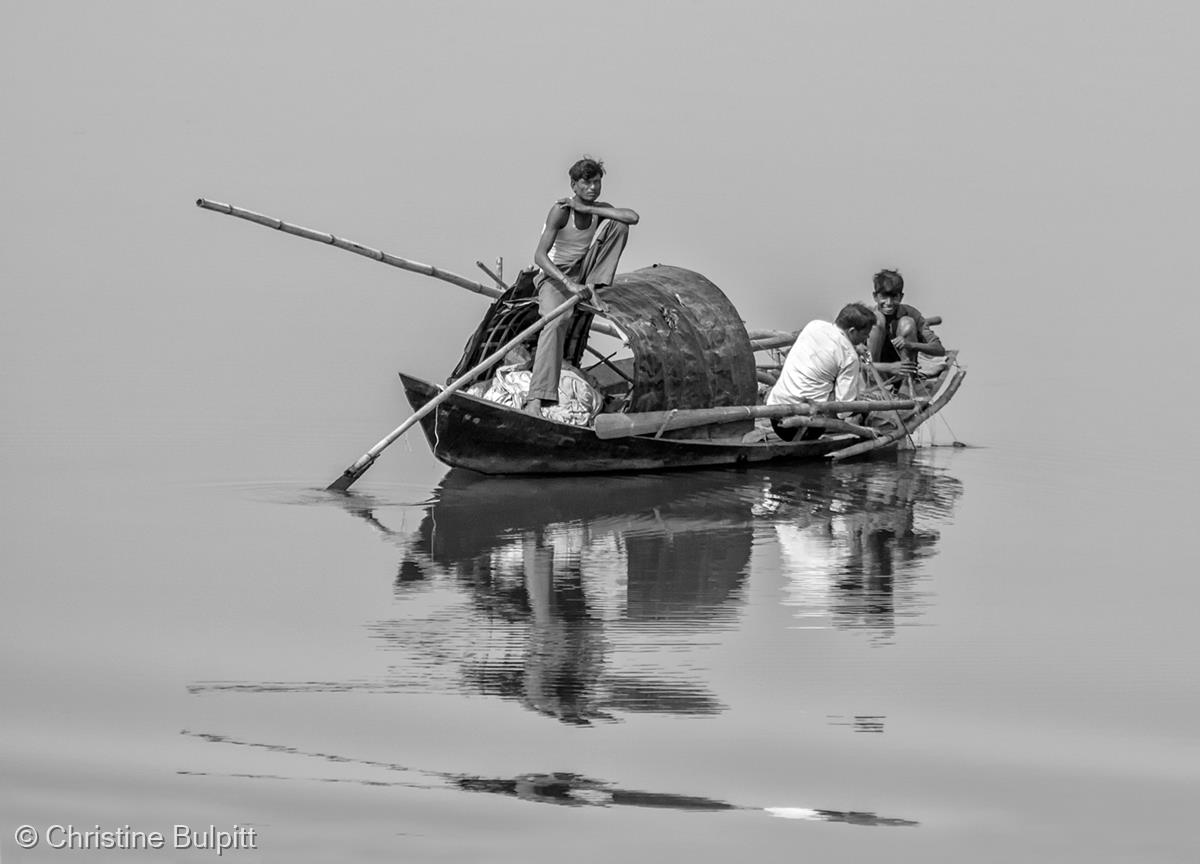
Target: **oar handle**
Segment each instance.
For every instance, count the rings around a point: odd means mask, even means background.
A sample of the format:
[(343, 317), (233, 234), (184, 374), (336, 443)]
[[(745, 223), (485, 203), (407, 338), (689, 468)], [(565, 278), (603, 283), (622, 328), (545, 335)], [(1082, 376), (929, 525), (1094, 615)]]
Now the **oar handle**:
[(331, 491), (345, 491), (370, 467), (381, 452), (409, 429), (477, 376), (500, 360), (510, 350), (544, 328), (549, 322), (565, 314), (583, 300), (583, 293), (578, 293), (538, 319), (453, 382), (400, 425), (371, 448), (345, 471), (340, 477), (326, 488)]

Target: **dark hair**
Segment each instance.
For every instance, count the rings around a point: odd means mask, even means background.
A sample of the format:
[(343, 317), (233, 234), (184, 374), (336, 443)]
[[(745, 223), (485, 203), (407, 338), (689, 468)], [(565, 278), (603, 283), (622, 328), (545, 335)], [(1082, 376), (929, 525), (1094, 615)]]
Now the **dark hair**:
[(590, 180), (603, 177), (605, 173), (603, 162), (585, 155), (584, 157), (572, 165), (569, 171), (569, 176), (572, 183), (582, 179), (585, 180)]
[(873, 278), (874, 286), (874, 293), (893, 294), (902, 294), (904, 289), (904, 280), (901, 274), (896, 270), (892, 270), (884, 269), (875, 274)]
[(869, 329), (876, 324), (876, 314), (872, 309), (860, 302), (852, 302), (843, 307), (835, 320), (835, 324), (843, 330), (856, 329), (860, 330)]

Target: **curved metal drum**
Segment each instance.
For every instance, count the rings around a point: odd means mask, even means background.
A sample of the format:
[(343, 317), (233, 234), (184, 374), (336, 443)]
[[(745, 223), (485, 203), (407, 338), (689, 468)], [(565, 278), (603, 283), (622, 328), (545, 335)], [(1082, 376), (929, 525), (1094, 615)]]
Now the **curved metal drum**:
[[(753, 404), (758, 396), (753, 353), (743, 322), (733, 305), (717, 286), (697, 272), (666, 265), (656, 265), (616, 276), (615, 283), (600, 292), (608, 307), (608, 317), (627, 335), (634, 360), (628, 410), (636, 412)], [(457, 377), (537, 317), (537, 302), (530, 271), (526, 271), (513, 287), (494, 303), (469, 343), (451, 378)], [(582, 357), (593, 315), (579, 311), (570, 325), (564, 356), (577, 365)]]

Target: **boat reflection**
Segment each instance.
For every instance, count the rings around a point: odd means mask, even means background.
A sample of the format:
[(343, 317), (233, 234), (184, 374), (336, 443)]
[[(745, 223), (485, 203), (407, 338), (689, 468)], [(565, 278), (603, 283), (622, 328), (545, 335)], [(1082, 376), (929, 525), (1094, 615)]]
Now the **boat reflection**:
[(891, 459), (839, 465), (828, 471), (773, 475), (764, 485), (761, 498), (754, 506), (755, 514), (772, 522), (781, 555), (781, 568), (786, 581), (784, 603), (794, 608), (800, 626), (821, 627), (826, 621), (835, 628), (866, 630), (874, 643), (892, 642), (899, 619), (919, 617), (927, 601), (918, 578), (925, 574), (924, 561), (935, 553), (941, 525), (949, 521), (962, 491), (962, 483), (913, 453), (902, 453)]
[[(736, 627), (746, 610), (747, 579), (784, 578), (783, 603), (796, 617), (796, 626), (865, 630), (877, 644), (892, 640), (899, 619), (921, 614), (921, 562), (935, 550), (938, 524), (950, 518), (962, 485), (923, 456), (900, 454), (860, 463), (632, 477), (584, 478), (490, 478), (452, 470), (438, 486), (417, 530), (408, 535), (385, 528), (366, 499), (347, 500), (352, 510), (403, 548), (394, 589), (414, 615), (373, 625), (372, 632), (388, 649), (405, 652), (411, 659), (394, 667), (396, 676), (417, 688), (453, 689), (502, 697), (565, 723), (585, 725), (635, 712), (711, 715), (725, 708), (706, 684), (695, 650), (720, 641), (722, 631)], [(429, 597), (450, 586), (456, 602), (443, 601), (429, 612)]]
[[(397, 572), (396, 591), (402, 596), (440, 579), (452, 580), (469, 598), (469, 610), (427, 621), (415, 631), (410, 621), (379, 624), (374, 633), (392, 648), (422, 648), (413, 655), (455, 657), (460, 687), (517, 701), (535, 711), (575, 725), (615, 719), (622, 713), (715, 714), (724, 708), (701, 681), (680, 671), (679, 654), (711, 640), (715, 631), (733, 624), (752, 552), (751, 499), (738, 497), (738, 475), (720, 471), (671, 477), (499, 479), (452, 471), (441, 483), (416, 533), (402, 543), (406, 552)], [(369, 510), (357, 513), (382, 528)]]

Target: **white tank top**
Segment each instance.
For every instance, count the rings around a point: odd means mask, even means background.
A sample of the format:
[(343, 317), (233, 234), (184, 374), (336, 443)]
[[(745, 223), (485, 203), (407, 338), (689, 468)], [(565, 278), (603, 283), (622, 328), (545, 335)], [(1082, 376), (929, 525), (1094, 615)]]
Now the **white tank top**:
[(549, 251), (549, 258), (560, 268), (567, 268), (582, 257), (591, 243), (601, 220), (594, 215), (590, 215), (591, 225), (585, 229), (578, 229), (575, 225), (575, 214), (572, 210), (568, 215), (567, 223), (557, 233), (554, 244)]

